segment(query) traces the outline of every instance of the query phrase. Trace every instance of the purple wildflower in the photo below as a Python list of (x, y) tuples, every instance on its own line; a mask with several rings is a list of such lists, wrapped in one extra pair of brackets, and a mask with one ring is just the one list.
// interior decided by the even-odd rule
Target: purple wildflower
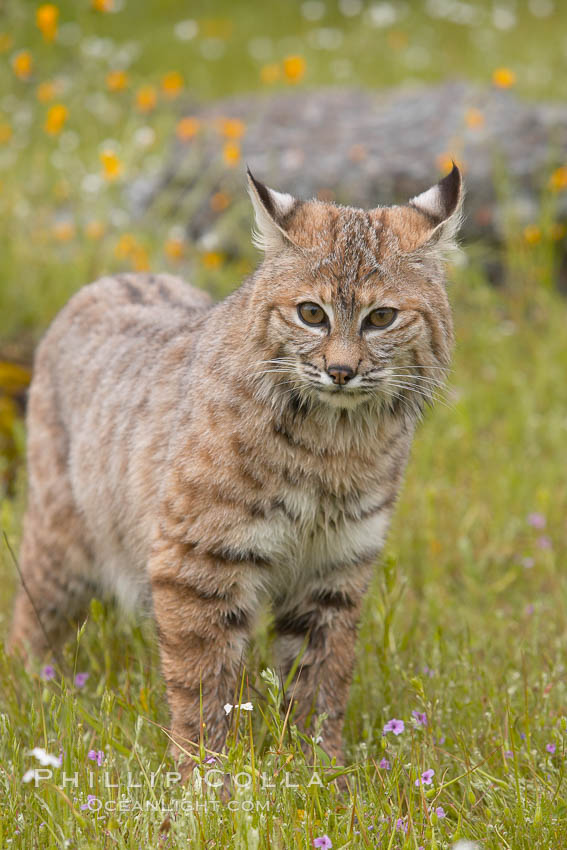
[(446, 817), (446, 814), (442, 806), (438, 806), (435, 810), (435, 813), (439, 819), (442, 819)]
[(393, 718), (385, 724), (383, 728), (383, 735), (390, 731), (397, 736), (404, 732), (405, 726), (404, 721)]
[(101, 766), (104, 760), (104, 752), (101, 750), (89, 750), (87, 757), (88, 759), (96, 762), (99, 767)]
[(332, 841), (326, 834), (313, 840), (313, 846), (317, 848), (323, 848), (323, 850), (329, 850), (329, 848), (332, 848)]
[(211, 764), (216, 763), (216, 759), (215, 756), (211, 755), (210, 755), (206, 757), (204, 761), (205, 764)]
[(546, 517), (541, 513), (537, 512), (533, 512), (527, 515), (527, 521), (529, 525), (537, 529), (542, 529), (546, 527)]
[(396, 822), (396, 829), (405, 833), (407, 833), (408, 829), (408, 824), (406, 818), (398, 818)]
[(534, 613), (535, 609), (535, 607), (533, 603), (531, 603), (526, 606), (525, 611), (526, 615), (530, 616)]
[(526, 569), (532, 569), (535, 563), (535, 559), (531, 556), (527, 556), (522, 558), (521, 562), (523, 566)]
[(426, 713), (416, 710), (412, 710), (412, 715), (418, 724), (425, 727), (428, 722)]
[(92, 808), (91, 804), (94, 802), (98, 802), (98, 798), (94, 795), (88, 795), (87, 798), (87, 802), (83, 804), (81, 804), (80, 809), (83, 810), (92, 810)]
[(87, 672), (80, 672), (75, 675), (74, 683), (77, 688), (82, 688), (85, 684), (90, 674)]
[(555, 754), (556, 750), (556, 745), (553, 743), (548, 743), (546, 746), (546, 751), (551, 754)]
[(379, 764), (379, 768), (389, 771), (391, 768), (391, 764), (389, 760), (385, 758), (382, 758)]
[(505, 758), (508, 759), (512, 759), (513, 757), (513, 751), (509, 750), (505, 750), (504, 753)]
[(45, 665), (41, 672), (41, 678), (47, 681), (51, 680), (55, 678), (56, 674), (55, 668), (51, 665)]
[(549, 536), (544, 535), (537, 538), (536, 544), (539, 548), (544, 550), (548, 550), (552, 548), (552, 542)]
[(434, 769), (428, 769), (422, 773), (420, 778), (415, 781), (416, 786), (424, 785), (428, 785), (432, 784), (432, 779), (434, 775)]

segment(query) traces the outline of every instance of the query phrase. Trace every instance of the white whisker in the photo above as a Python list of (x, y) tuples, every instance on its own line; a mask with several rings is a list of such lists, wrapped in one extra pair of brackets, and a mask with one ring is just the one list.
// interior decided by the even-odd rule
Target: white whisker
[(443, 405), (449, 409), (453, 407), (444, 399), (438, 395), (435, 394), (432, 390), (424, 391), (412, 383), (390, 381), (390, 385), (403, 389), (405, 389), (422, 397), (431, 402)]

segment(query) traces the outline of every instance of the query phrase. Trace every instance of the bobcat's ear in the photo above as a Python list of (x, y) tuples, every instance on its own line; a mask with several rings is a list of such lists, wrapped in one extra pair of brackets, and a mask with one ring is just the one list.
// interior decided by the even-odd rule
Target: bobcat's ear
[(455, 238), (461, 222), (461, 212), (463, 197), (463, 189), (461, 173), (455, 162), (450, 173), (435, 185), (410, 200), (409, 205), (425, 215), (429, 219), (430, 227), (425, 230), (424, 238), (420, 248), (430, 248), (441, 254), (455, 247)]
[(288, 194), (281, 193), (269, 188), (254, 178), (251, 172), (247, 168), (248, 189), (255, 213), (255, 225), (252, 235), (253, 244), (267, 254), (274, 254), (286, 246), (296, 244), (286, 231), (285, 225), (291, 211), (298, 203), (294, 197)]

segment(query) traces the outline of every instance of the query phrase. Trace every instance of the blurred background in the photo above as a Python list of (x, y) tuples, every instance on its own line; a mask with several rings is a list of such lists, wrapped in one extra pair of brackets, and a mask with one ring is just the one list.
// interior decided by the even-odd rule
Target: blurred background
[[(250, 242), (251, 212), (245, 190), (245, 165), (280, 190), (365, 206), (404, 201), (440, 178), (454, 157), (463, 169), (467, 186), (462, 257), (449, 271), (458, 329), (457, 365), (448, 396), (449, 412), (436, 413), (423, 444), (446, 420), (445, 439), (454, 449), (451, 471), (436, 467), (435, 493), (458, 489), (458, 470), (488, 465), (506, 489), (491, 516), (508, 511), (515, 497), (518, 516), (554, 495), (559, 512), (564, 485), (554, 485), (557, 456), (565, 436), (564, 377), (565, 204), (567, 197), (567, 106), (563, 101), (567, 71), (567, 5), (551, 0), (406, 0), (398, 3), (363, 0), (306, 0), (302, 2), (183, 2), (179, 0), (86, 0), (41, 4), (9, 0), (0, 7), (0, 483), (2, 525), (17, 539), (21, 506), (25, 396), (36, 342), (54, 315), (77, 288), (103, 274), (124, 270), (169, 270), (221, 297), (239, 284), (260, 259)], [(539, 476), (511, 485), (512, 451), (538, 458)], [(496, 496), (491, 481), (479, 481), (478, 510)], [(432, 475), (431, 456), (423, 449), (423, 474)], [(487, 436), (496, 455), (482, 458)], [(507, 559), (516, 551), (510, 541), (502, 544)]]

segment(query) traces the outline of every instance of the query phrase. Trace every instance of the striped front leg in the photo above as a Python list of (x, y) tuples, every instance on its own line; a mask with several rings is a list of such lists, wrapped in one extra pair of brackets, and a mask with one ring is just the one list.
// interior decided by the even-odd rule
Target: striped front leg
[[(251, 553), (234, 552), (224, 549), (200, 551), (198, 546), (170, 541), (158, 543), (155, 547), (150, 566), (153, 600), (160, 647), (162, 666), (171, 714), (171, 730), (173, 739), (182, 751), (196, 752), (202, 732), (207, 748), (216, 751), (222, 750), (229, 724), (223, 705), (234, 702), (239, 688), (244, 656), (257, 603), (258, 572), (263, 568)], [(184, 768), (188, 773), (194, 765), (187, 761)]]
[(363, 597), (371, 576), (371, 566), (361, 566), (353, 579), (333, 588), (326, 585), (312, 586), (288, 600), (275, 616), (276, 645), (279, 667), (286, 679), (300, 653), (301, 655), (297, 669), (286, 695), (295, 703), (294, 720), (302, 730), (312, 734), (314, 718), (324, 712), (327, 716), (322, 734), (322, 748), (340, 764), (343, 758), (342, 734), (344, 718), (354, 664), (356, 638)]

